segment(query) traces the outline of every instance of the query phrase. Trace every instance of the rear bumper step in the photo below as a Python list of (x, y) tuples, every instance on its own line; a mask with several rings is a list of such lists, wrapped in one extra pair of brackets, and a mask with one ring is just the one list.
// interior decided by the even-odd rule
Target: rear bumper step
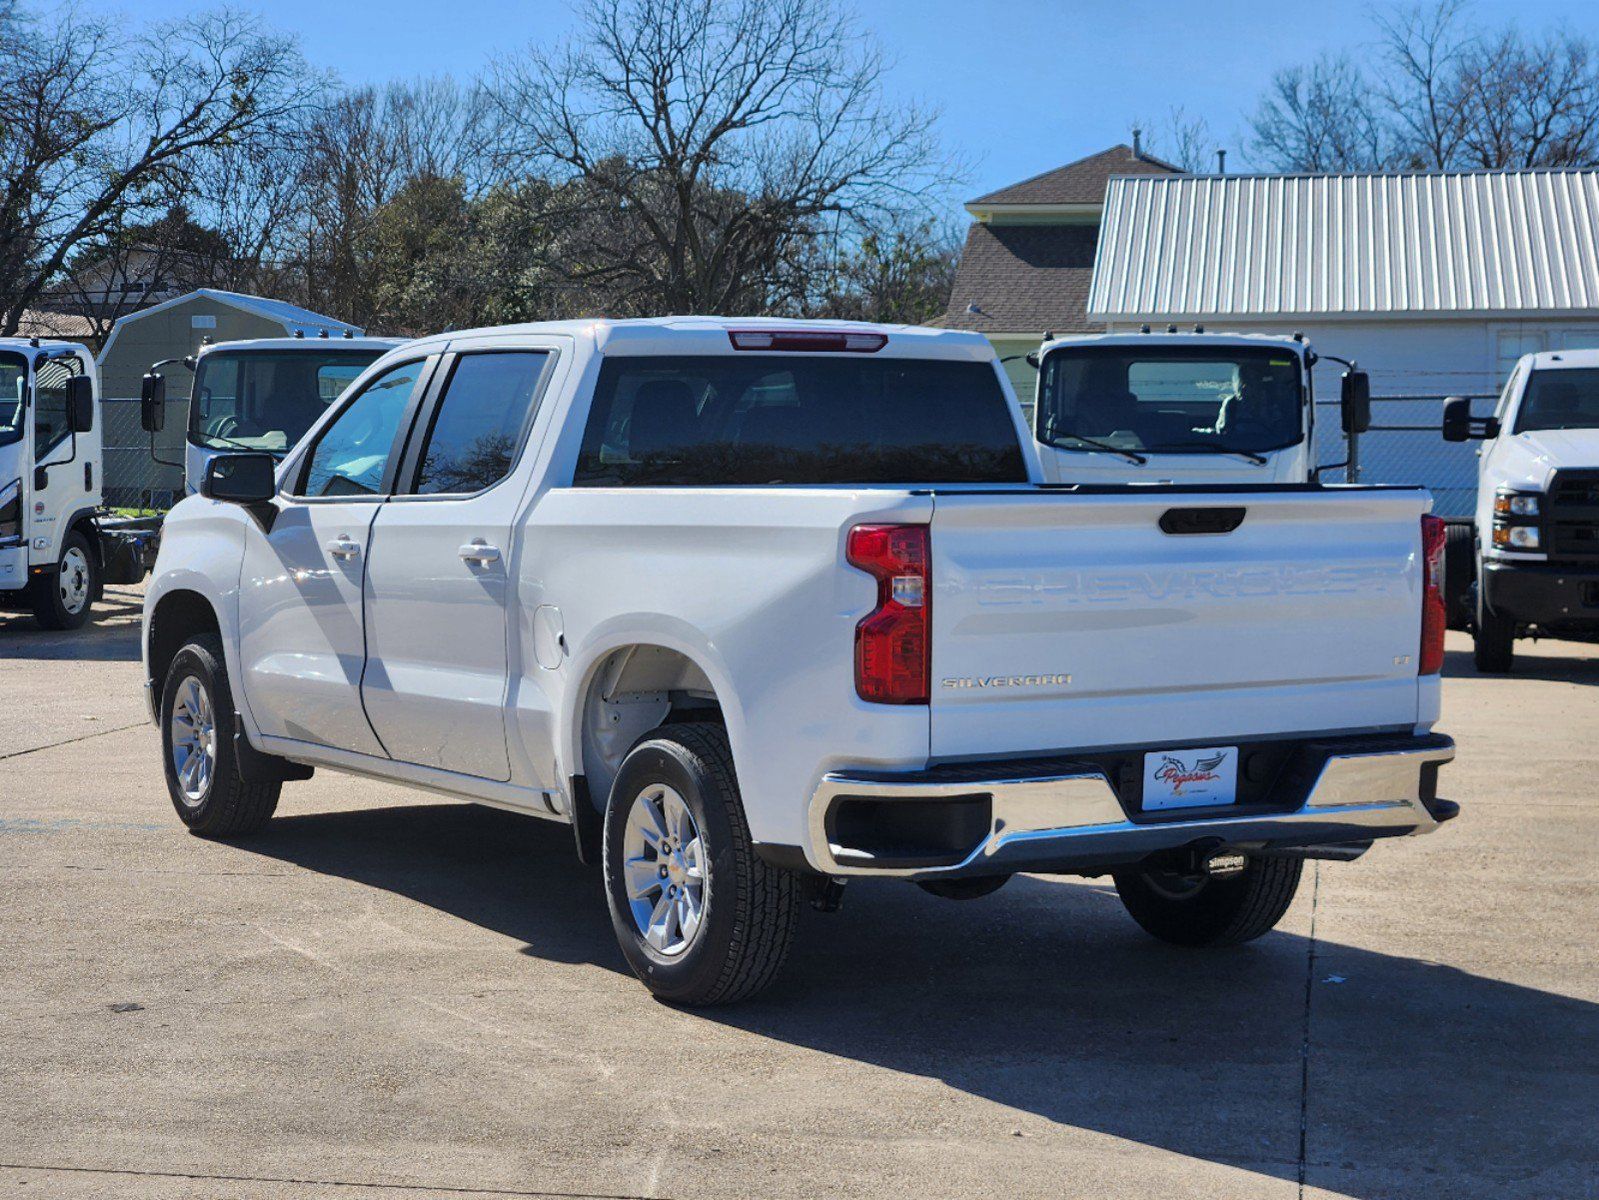
[(813, 795), (809, 810), (810, 862), (828, 875), (943, 878), (1027, 871), (1067, 873), (1097, 871), (1167, 851), (1186, 849), (1297, 852), (1303, 857), (1334, 857), (1331, 848), (1430, 831), (1457, 814), (1458, 805), (1436, 797), (1437, 770), (1454, 758), (1454, 742), (1444, 735), (1429, 735), (1305, 741), (1298, 752), (1309, 765), (1302, 783), (1284, 782), (1285, 792), (1266, 804), (1235, 811), (1215, 809), (1182, 815), (1129, 813), (1102, 767), (1073, 762), (968, 764), (905, 774), (870, 771), (829, 773)]

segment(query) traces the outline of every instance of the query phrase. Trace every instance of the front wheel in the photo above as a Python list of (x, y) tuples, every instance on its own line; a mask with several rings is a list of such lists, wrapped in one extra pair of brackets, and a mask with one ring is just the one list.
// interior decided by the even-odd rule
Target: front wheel
[(608, 906), (616, 935), (630, 967), (652, 993), (662, 1000), (695, 1007), (746, 999), (772, 982), (786, 957), (802, 906), (799, 876), (766, 863), (755, 854), (743, 812), (726, 731), (716, 724), (670, 725), (655, 731), (628, 752), (612, 788), (605, 817), (603, 859)]
[(256, 832), (273, 815), (280, 795), (281, 783), (246, 783), (238, 771), (232, 734), (236, 720), (221, 642), (215, 633), (192, 636), (174, 656), (162, 693), (161, 726), (165, 774), (171, 800), (180, 819), (195, 835), (220, 838)]
[(1276, 925), (1290, 906), (1302, 874), (1303, 860), (1296, 858), (1251, 858), (1241, 873), (1228, 876), (1199, 876), (1142, 868), (1131, 868), (1116, 872), (1113, 877), (1119, 895), (1131, 917), (1147, 932), (1164, 942), (1193, 947), (1216, 947), (1240, 944), (1262, 936)]
[(89, 618), (93, 603), (100, 591), (98, 558), (88, 540), (81, 532), (71, 531), (62, 539), (55, 573), (36, 580), (33, 607), (36, 621), (48, 630), (66, 630), (80, 628)]

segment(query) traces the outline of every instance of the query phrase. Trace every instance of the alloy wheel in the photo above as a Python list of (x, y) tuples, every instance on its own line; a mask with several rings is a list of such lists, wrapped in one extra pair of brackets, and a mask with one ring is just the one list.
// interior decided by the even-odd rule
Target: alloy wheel
[(187, 804), (195, 807), (205, 799), (215, 773), (217, 747), (213, 709), (205, 686), (197, 677), (190, 675), (180, 683), (174, 701), (169, 727), (172, 761), (179, 788)]
[(677, 956), (689, 948), (701, 928), (709, 893), (710, 882), (704, 847), (693, 815), (680, 793), (666, 784), (651, 783), (632, 799), (623, 835), (623, 881), (633, 921), (647, 945), (662, 955)]

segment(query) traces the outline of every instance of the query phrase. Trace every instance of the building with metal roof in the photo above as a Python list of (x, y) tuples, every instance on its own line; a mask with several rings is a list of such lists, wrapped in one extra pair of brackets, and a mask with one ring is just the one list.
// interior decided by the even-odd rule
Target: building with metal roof
[(1354, 348), (1380, 389), (1385, 367), (1392, 376), (1387, 389), (1494, 392), (1523, 352), (1599, 343), (1599, 171), (1531, 171), (1265, 176), (1118, 177), (1108, 182), (1105, 212), (1087, 307), (1089, 316), (1115, 329), (1173, 322), (1267, 331), (1304, 328), (1322, 342)]

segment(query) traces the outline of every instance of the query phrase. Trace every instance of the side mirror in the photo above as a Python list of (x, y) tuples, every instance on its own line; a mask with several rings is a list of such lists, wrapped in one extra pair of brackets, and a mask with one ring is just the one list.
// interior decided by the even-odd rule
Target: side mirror
[(202, 495), (212, 499), (245, 505), (263, 504), (271, 500), (276, 493), (275, 473), (277, 460), (269, 453), (238, 453), (217, 455), (208, 461), (205, 475), (200, 491)]
[(1366, 432), (1370, 426), (1370, 386), (1369, 375), (1363, 371), (1352, 369), (1343, 374), (1341, 382), (1341, 405), (1342, 425), (1344, 432), (1357, 434)]
[(1463, 442), (1475, 439), (1491, 439), (1497, 437), (1500, 431), (1499, 421), (1496, 417), (1476, 418), (1472, 416), (1470, 400), (1462, 397), (1448, 397), (1444, 405), (1441, 429), (1443, 440), (1451, 442)]
[(166, 381), (163, 375), (156, 373), (150, 373), (143, 376), (141, 383), (141, 426), (146, 432), (155, 433), (161, 432), (164, 427), (166, 391)]
[(94, 418), (94, 389), (92, 379), (87, 376), (75, 376), (66, 381), (67, 420), (69, 429), (73, 434), (86, 433), (92, 430)]

